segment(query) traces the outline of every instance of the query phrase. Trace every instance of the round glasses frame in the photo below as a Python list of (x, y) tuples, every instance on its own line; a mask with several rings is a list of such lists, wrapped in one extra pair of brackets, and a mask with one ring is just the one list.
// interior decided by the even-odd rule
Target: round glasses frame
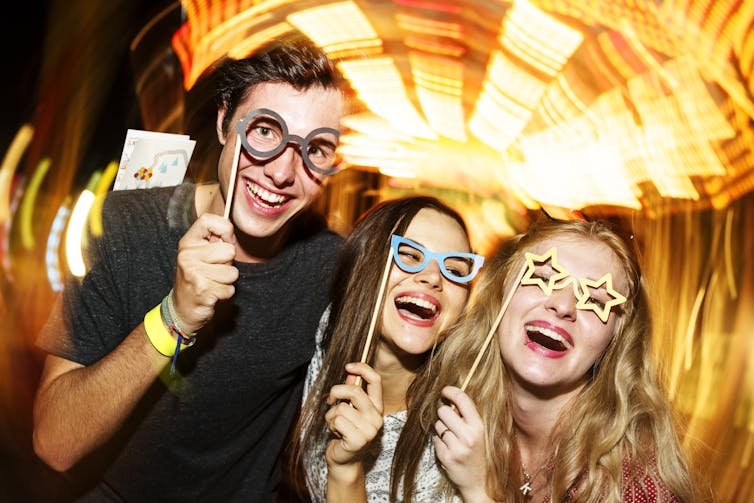
[[(255, 159), (261, 161), (269, 159), (278, 155), (292, 143), (297, 143), (300, 147), (301, 156), (307, 168), (314, 172), (324, 175), (332, 175), (339, 171), (340, 167), (336, 164), (327, 169), (316, 166), (310, 159), (307, 153), (310, 141), (319, 135), (324, 133), (334, 135), (338, 140), (341, 132), (333, 128), (323, 127), (312, 130), (306, 137), (290, 134), (285, 120), (277, 113), (272, 110), (264, 108), (259, 108), (253, 110), (237, 121), (235, 129), (245, 150)], [(268, 151), (262, 151), (254, 148), (249, 142), (247, 136), (247, 129), (254, 119), (260, 116), (266, 116), (276, 120), (281, 128), (283, 136), (282, 140), (278, 146)]]

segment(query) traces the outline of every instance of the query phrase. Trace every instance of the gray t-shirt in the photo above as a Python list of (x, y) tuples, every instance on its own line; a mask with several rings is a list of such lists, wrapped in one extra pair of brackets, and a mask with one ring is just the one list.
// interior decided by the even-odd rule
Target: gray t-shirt
[[(116, 437), (73, 470), (74, 492), (86, 494), (81, 501), (272, 501), (279, 478), (278, 455), (300, 400), (306, 369), (315, 348), (314, 336), (319, 318), (327, 303), (340, 237), (313, 221), (298, 221), (297, 239), (275, 258), (262, 263), (234, 263), (240, 272), (234, 297), (218, 304), (213, 321), (199, 333), (197, 344), (179, 354), (176, 374), (171, 378), (166, 372), (151, 386)], [(49, 353), (90, 366), (114, 349), (143, 319), (145, 313), (159, 303), (173, 285), (178, 241), (195, 220), (194, 185), (187, 184), (178, 187), (111, 192), (105, 200), (102, 216), (104, 235), (91, 238), (86, 252), (91, 269), (81, 283), (68, 281), (63, 297), (65, 318), (70, 340), (48, 325), (37, 343)]]

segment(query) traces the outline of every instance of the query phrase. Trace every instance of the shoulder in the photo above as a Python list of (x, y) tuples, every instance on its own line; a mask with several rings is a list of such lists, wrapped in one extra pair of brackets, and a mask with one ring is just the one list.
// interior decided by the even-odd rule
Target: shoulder
[(104, 202), (104, 209), (107, 210), (129, 211), (141, 209), (151, 209), (161, 207), (166, 207), (173, 201), (178, 201), (184, 204), (190, 201), (193, 204), (195, 189), (195, 185), (187, 183), (175, 186), (165, 187), (159, 187), (147, 189), (119, 190), (109, 192), (105, 195)]
[(110, 191), (103, 200), (102, 215), (105, 224), (127, 227), (137, 226), (147, 222), (151, 223), (157, 220), (165, 222), (172, 227), (183, 227), (192, 222), (196, 217), (194, 198), (196, 186), (188, 183), (175, 186), (146, 189)]
[(627, 459), (623, 461), (623, 501), (634, 503), (646, 503), (665, 502), (678, 503), (679, 501), (673, 494), (660, 476), (653, 455), (647, 467)]

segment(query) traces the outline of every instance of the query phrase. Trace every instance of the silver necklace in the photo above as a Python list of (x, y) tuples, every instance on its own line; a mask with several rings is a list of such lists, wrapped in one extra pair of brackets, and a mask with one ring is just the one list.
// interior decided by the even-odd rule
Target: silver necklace
[(546, 465), (547, 467), (547, 463), (540, 466), (534, 474), (529, 474), (526, 470), (525, 464), (521, 463), (521, 469), (524, 481), (523, 485), (518, 488), (524, 496), (528, 496), (533, 490), (531, 483), (539, 474)]

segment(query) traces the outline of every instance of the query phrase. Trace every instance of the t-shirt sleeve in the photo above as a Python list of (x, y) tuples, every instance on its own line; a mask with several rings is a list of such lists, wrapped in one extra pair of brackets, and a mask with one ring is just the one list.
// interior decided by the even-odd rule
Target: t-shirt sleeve
[(86, 275), (81, 279), (68, 273), (63, 292), (59, 297), (54, 308), (37, 341), (37, 345), (51, 354), (85, 365), (90, 365), (112, 350), (132, 330), (123, 328), (123, 315), (118, 282), (112, 268), (118, 268), (117, 261), (125, 257), (118, 257), (119, 250), (126, 252), (117, 212), (107, 200), (102, 208), (102, 221), (107, 232), (95, 232), (90, 224), (83, 240), (82, 251), (87, 269)]
[(82, 244), (82, 252), (87, 271), (83, 278), (68, 275), (58, 306), (37, 339), (37, 345), (49, 353), (85, 365), (93, 364), (117, 347), (142, 320), (146, 312), (157, 304), (168, 293), (175, 274), (175, 256), (178, 240), (188, 226), (184, 218), (170, 218), (170, 205), (182, 208), (193, 203), (193, 192), (181, 191), (179, 187), (110, 192), (94, 205)]

